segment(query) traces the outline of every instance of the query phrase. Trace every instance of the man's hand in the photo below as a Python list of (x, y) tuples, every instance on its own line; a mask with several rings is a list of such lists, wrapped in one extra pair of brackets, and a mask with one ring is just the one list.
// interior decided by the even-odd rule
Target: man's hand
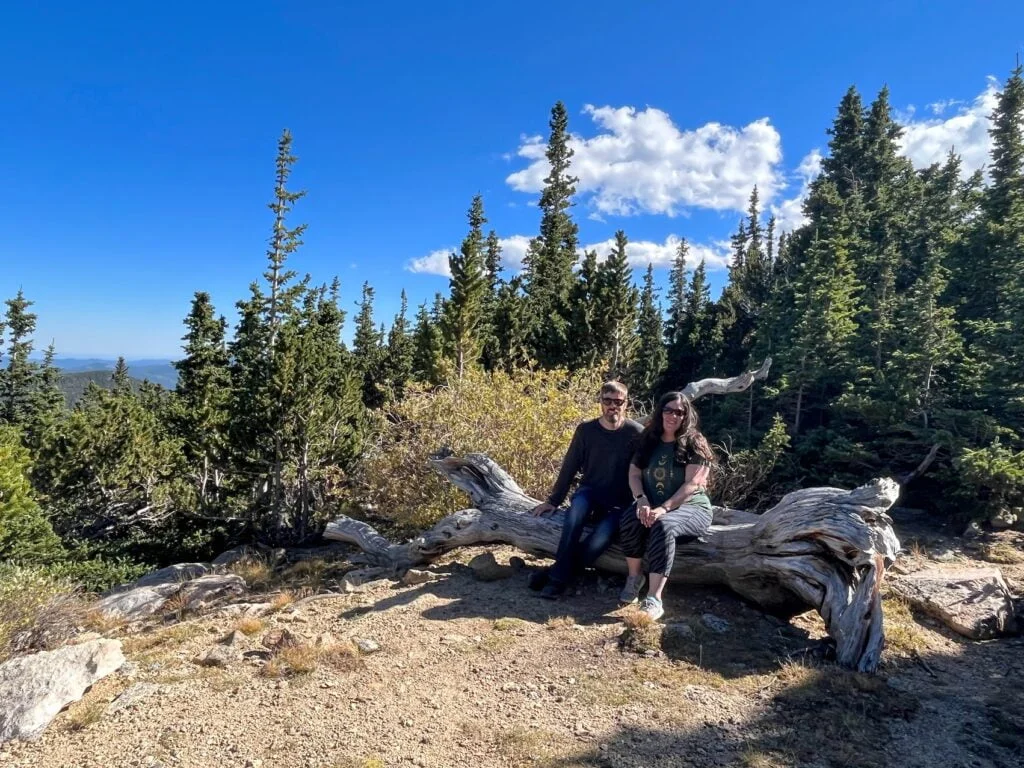
[(547, 502), (542, 502), (531, 510), (531, 514), (534, 516), (540, 516), (551, 512), (555, 509), (554, 505)]

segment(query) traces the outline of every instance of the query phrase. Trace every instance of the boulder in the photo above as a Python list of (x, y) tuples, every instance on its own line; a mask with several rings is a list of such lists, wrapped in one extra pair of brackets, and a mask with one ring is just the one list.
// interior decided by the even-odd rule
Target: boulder
[(63, 708), (80, 699), (94, 683), (117, 670), (125, 661), (119, 640), (100, 639), (81, 644), (12, 659), (0, 665), (0, 702), (4, 703), (0, 711), (0, 743), (14, 739), (31, 740), (37, 738)]
[(245, 582), (241, 577), (233, 574), (212, 574), (202, 576), (187, 582), (181, 586), (180, 594), (184, 599), (189, 610), (199, 610), (222, 598), (243, 595), (246, 590)]
[(916, 607), (941, 621), (952, 630), (971, 639), (983, 640), (1015, 632), (1014, 607), (1010, 591), (1000, 571), (994, 568), (954, 569), (933, 568), (898, 577), (891, 582), (892, 589)]
[(242, 545), (226, 551), (222, 553), (213, 559), (212, 565), (216, 567), (225, 568), (242, 561), (258, 559), (260, 555), (259, 551), (247, 545)]
[(498, 564), (492, 552), (485, 552), (472, 558), (468, 564), (468, 566), (472, 571), (475, 578), (481, 581), (493, 581), (505, 579), (511, 577), (515, 571), (511, 566)]
[(150, 616), (158, 611), (177, 587), (168, 590), (165, 584), (162, 588), (156, 587), (142, 587), (126, 591), (113, 593), (99, 599), (94, 605), (95, 609), (109, 617), (131, 621), (135, 621)]
[(168, 584), (179, 584), (207, 574), (212, 570), (212, 565), (204, 563), (180, 563), (156, 570), (143, 576), (130, 586), (134, 588)]

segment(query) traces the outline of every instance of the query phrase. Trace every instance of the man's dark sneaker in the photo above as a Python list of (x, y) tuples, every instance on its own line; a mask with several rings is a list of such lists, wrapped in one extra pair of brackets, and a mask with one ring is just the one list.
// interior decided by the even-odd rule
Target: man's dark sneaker
[(550, 582), (540, 591), (539, 596), (544, 599), (551, 600), (557, 600), (566, 590), (566, 585), (556, 582)]
[(528, 579), (528, 588), (535, 591), (540, 591), (548, 584), (549, 578), (549, 571), (546, 569), (532, 572)]

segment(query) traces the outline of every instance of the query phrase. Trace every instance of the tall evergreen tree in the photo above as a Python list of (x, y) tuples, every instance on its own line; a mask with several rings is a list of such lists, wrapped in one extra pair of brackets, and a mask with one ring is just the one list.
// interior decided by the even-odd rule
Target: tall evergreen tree
[(387, 337), (384, 372), (390, 399), (402, 399), (408, 382), (413, 378), (414, 360), (414, 344), (410, 332), (407, 316), (408, 302), (404, 288), (401, 293), (400, 308), (393, 321)]
[(384, 394), (379, 386), (383, 357), (383, 334), (378, 330), (373, 315), (374, 290), (368, 282), (364, 282), (353, 340), (353, 356), (355, 365), (362, 377), (362, 402), (369, 408), (377, 408), (384, 404)]
[(130, 395), (132, 391), (128, 366), (124, 357), (120, 356), (117, 360), (111, 376), (111, 390), (118, 396)]
[(633, 284), (631, 267), (628, 262), (627, 251), (628, 240), (623, 230), (618, 230), (615, 235), (615, 244), (611, 252), (598, 269), (597, 280), (598, 284), (596, 322), (602, 345), (600, 349), (609, 366), (609, 376), (625, 378), (632, 363), (637, 341), (636, 330), (638, 293)]
[(35, 367), (30, 358), (33, 346), (32, 336), (35, 331), (37, 316), (28, 310), (33, 303), (24, 297), (23, 291), (19, 289), (15, 298), (6, 300), (5, 324), (8, 334), (7, 365), (0, 383), (0, 415), (10, 425), (24, 427), (31, 421), (32, 413)]
[(601, 287), (599, 266), (596, 251), (591, 250), (584, 253), (578, 274), (570, 295), (571, 315), (572, 320), (569, 333), (570, 346), (573, 353), (570, 361), (572, 368), (585, 368), (595, 365), (601, 356), (604, 345), (600, 298)]
[(482, 227), (486, 222), (481, 195), (475, 195), (468, 213), (470, 229), (458, 253), (449, 255), (450, 279), (450, 292), (442, 325), (446, 343), (453, 356), (456, 375), (461, 379), (466, 369), (476, 364), (482, 351), (485, 328), (484, 312), (488, 287)]
[(276, 159), (275, 192), (274, 198), (268, 206), (274, 214), (274, 223), (267, 253), (268, 267), (264, 275), (268, 285), (266, 319), (269, 330), (269, 353), (273, 358), (276, 336), (283, 317), (287, 317), (302, 291), (296, 286), (289, 287), (289, 283), (295, 278), (296, 272), (285, 268), (285, 262), (302, 244), (302, 237), (307, 225), (301, 224), (293, 228), (287, 226), (287, 216), (293, 209), (296, 202), (307, 194), (304, 190), (292, 192), (287, 186), (292, 170), (297, 158), (292, 152), (292, 134), (285, 128), (278, 142), (278, 150)]
[(685, 238), (680, 238), (669, 275), (668, 314), (665, 326), (665, 340), (668, 352), (670, 370), (674, 364), (674, 360), (680, 358), (684, 351), (683, 330), (687, 309), (687, 270), (688, 244)]
[(433, 385), (441, 384), (444, 378), (443, 353), (443, 340), (437, 316), (440, 312), (441, 298), (439, 294), (435, 299), (435, 311), (432, 316), (425, 302), (419, 307), (413, 335), (413, 376), (418, 380)]
[(501, 275), (502, 270), (501, 263), (502, 249), (496, 231), (492, 230), (488, 234), (485, 249), (485, 259), (486, 289), (483, 302), (482, 337), (482, 346), (481, 361), (487, 371), (493, 370), (499, 367), (499, 349), (497, 317), (500, 291), (503, 281)]
[(206, 508), (219, 501), (228, 461), (228, 426), (230, 422), (231, 380), (226, 342), (226, 320), (222, 317), (217, 317), (208, 293), (200, 291), (195, 293), (189, 314), (185, 319), (186, 333), (183, 337), (185, 358), (174, 363), (178, 373), (176, 392), (179, 408), (178, 425), (188, 461), (193, 470), (199, 503)]
[(568, 343), (571, 312), (569, 300), (574, 280), (573, 267), (577, 259), (578, 229), (570, 214), (577, 179), (568, 173), (573, 152), (569, 146), (568, 119), (564, 104), (558, 101), (551, 110), (550, 132), (546, 155), (550, 168), (538, 205), (542, 212), (539, 237), (532, 239), (524, 260), (524, 288), (527, 300), (530, 346), (536, 359), (544, 366), (552, 367), (566, 364), (572, 358)]
[(637, 347), (630, 375), (631, 390), (639, 397), (649, 399), (654, 397), (657, 384), (664, 374), (667, 362), (666, 349), (662, 339), (664, 333), (661, 307), (657, 304), (652, 264), (648, 264), (640, 296), (639, 313), (637, 325)]

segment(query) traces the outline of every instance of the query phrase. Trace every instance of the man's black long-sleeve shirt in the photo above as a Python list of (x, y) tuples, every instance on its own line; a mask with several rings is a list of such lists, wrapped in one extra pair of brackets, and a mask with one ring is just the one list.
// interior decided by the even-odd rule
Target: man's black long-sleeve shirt
[(631, 498), (628, 482), (628, 469), (638, 436), (642, 430), (642, 425), (628, 418), (618, 430), (609, 430), (602, 426), (599, 419), (581, 423), (576, 429), (548, 502), (557, 507), (563, 502), (573, 480), (578, 472), (582, 471), (581, 483), (593, 491), (595, 499), (609, 506), (627, 505)]

